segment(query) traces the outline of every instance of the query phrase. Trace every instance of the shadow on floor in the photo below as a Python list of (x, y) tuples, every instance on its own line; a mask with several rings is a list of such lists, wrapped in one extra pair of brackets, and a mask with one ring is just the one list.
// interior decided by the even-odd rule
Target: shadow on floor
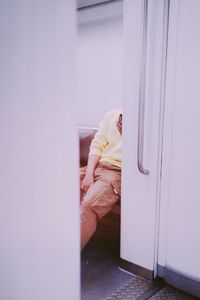
[(96, 232), (94, 236), (82, 252), (81, 257), (81, 300), (100, 300), (104, 299), (128, 281), (133, 276), (120, 270), (119, 267), (120, 243), (120, 220), (113, 220), (111, 216), (102, 219), (99, 224)]
[(103, 218), (98, 226), (96, 233), (81, 254), (81, 300), (138, 300), (154, 299), (157, 300), (193, 300), (198, 298), (189, 295), (172, 287), (171, 287), (164, 283), (160, 287), (156, 287), (156, 283), (130, 274), (119, 269), (120, 245), (120, 222), (113, 222), (112, 218)]

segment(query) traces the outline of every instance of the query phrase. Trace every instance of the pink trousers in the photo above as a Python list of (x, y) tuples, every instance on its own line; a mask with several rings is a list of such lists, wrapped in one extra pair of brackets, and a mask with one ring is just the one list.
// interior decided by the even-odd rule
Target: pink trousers
[[(99, 163), (95, 169), (94, 178), (94, 183), (91, 185), (86, 194), (82, 195), (82, 191), (80, 191), (81, 199), (81, 207), (80, 211), (81, 215), (81, 249), (83, 249), (92, 236), (96, 230), (98, 220), (108, 213), (116, 203), (120, 200), (121, 194), (121, 168), (108, 163)], [(87, 167), (81, 167), (80, 170), (80, 187), (85, 174)]]

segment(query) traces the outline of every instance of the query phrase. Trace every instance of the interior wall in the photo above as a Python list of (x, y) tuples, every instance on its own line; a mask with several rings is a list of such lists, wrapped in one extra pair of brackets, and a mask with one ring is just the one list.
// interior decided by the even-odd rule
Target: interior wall
[(2, 0), (0, 6), (0, 135), (0, 200), (1, 204), (0, 217), (0, 299), (9, 300), (25, 300), (29, 299), (48, 300), (80, 299), (80, 265), (79, 230), (78, 169), (78, 143), (76, 135), (75, 91), (75, 6), (73, 0), (63, 1), (46, 0), (14, 1)]
[(123, 9), (121, 0), (110, 4), (96, 6), (93, 8), (89, 8), (78, 11), (78, 21), (79, 19), (77, 46), (77, 77), (78, 109), (78, 116), (79, 126), (98, 126), (99, 122), (106, 111), (122, 107), (122, 70), (123, 22), (122, 13)]

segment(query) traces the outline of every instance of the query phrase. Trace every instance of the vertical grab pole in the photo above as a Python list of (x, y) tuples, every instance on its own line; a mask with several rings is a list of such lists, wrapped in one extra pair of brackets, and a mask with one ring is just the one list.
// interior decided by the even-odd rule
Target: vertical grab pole
[(140, 67), (140, 73), (139, 94), (139, 107), (138, 128), (138, 142), (137, 161), (138, 169), (142, 174), (147, 175), (149, 174), (149, 171), (144, 168), (143, 163), (144, 138), (144, 131), (145, 109), (145, 101), (146, 73), (146, 68), (147, 46), (147, 36), (148, 14), (148, 0), (143, 0), (143, 24), (142, 47), (142, 51)]

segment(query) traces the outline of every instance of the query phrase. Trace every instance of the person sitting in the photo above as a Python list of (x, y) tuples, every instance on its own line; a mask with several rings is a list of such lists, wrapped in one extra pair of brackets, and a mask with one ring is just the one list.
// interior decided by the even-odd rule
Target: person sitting
[(98, 221), (111, 210), (114, 205), (120, 200), (121, 194), (121, 172), (122, 150), (122, 110), (113, 110), (106, 113), (101, 122), (99, 128), (91, 142), (87, 166), (80, 168), (80, 186), (81, 206), (80, 210), (81, 218), (81, 249), (83, 249), (93, 235), (95, 233)]

